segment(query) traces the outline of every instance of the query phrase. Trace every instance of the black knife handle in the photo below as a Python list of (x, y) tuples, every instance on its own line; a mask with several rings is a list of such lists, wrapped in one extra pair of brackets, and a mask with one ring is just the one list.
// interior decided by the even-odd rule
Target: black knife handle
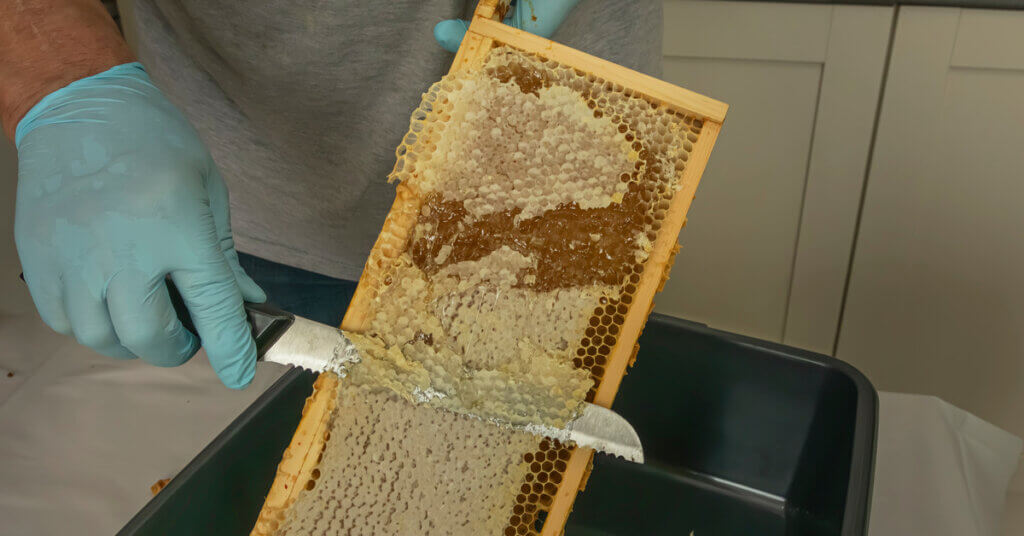
[[(262, 359), (266, 352), (294, 322), (295, 316), (266, 303), (262, 304), (246, 302), (244, 306), (251, 331), (256, 344), (257, 352), (257, 360)], [(166, 283), (171, 300), (179, 319), (187, 330), (199, 337), (189, 312), (180, 293), (170, 278), (166, 278)]]

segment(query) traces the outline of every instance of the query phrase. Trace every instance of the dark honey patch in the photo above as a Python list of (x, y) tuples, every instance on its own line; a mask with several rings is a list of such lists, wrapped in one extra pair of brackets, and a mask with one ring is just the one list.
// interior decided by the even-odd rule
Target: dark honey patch
[(511, 3), (499, 2), (495, 9), (495, 13), (498, 21), (503, 21), (506, 17), (511, 7)]
[(553, 83), (551, 76), (547, 73), (519, 64), (511, 64), (506, 66), (500, 66), (494, 69), (492, 76), (502, 83), (507, 83), (511, 81), (517, 84), (522, 92), (535, 95), (539, 97), (539, 89), (550, 87)]
[(413, 339), (408, 342), (412, 343), (423, 341), (426, 345), (431, 346), (433, 345), (433, 335), (429, 333), (425, 333), (421, 331), (417, 330), (413, 338)]
[[(595, 284), (619, 285), (635, 262), (636, 238), (644, 228), (647, 205), (643, 199), (643, 190), (637, 183), (631, 183), (622, 201), (603, 208), (583, 209), (574, 203), (564, 204), (535, 217), (516, 221), (520, 208), (492, 213), (475, 220), (469, 215), (461, 201), (444, 200), (438, 193), (427, 196), (417, 224), (429, 224), (431, 231), (422, 236), (413, 234), (408, 250), (416, 267), (431, 275), (448, 264), (478, 260), (504, 246), (536, 260), (537, 267), (520, 274), (521, 286), (540, 291)], [(443, 246), (450, 246), (451, 250), (441, 262), (436, 262)], [(523, 282), (527, 274), (535, 276), (529, 284)]]

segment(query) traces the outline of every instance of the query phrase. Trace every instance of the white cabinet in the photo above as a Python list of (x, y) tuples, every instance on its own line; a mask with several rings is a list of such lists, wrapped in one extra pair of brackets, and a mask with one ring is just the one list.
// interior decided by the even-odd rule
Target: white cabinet
[(1024, 258), (1024, 12), (922, 7), (885, 7), (666, 0), (665, 7), (665, 79), (729, 102), (730, 111), (680, 240), (683, 246), (656, 310), (729, 330), (836, 355), (863, 370), (880, 389), (937, 395), (1015, 433), (1024, 435)]
[(1024, 128), (1024, 12), (905, 7), (900, 11), (864, 200), (837, 354), (865, 372), (879, 389), (935, 394), (1019, 435), (1024, 435)]
[(723, 329), (831, 353), (836, 332), (893, 14), (891, 7), (682, 1), (665, 2), (664, 79), (730, 103), (729, 113), (680, 239), (682, 247), (665, 291), (657, 297), (657, 311), (699, 321)]

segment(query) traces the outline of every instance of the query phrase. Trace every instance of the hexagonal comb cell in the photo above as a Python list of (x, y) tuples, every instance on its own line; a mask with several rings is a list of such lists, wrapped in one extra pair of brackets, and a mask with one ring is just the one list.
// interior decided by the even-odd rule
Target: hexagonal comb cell
[(504, 422), (564, 425), (596, 392), (610, 364), (654, 247), (703, 122), (654, 104), (618, 84), (509, 47), (492, 49), (480, 69), (459, 71), (431, 86), (413, 115), (389, 180), (400, 181), (399, 200), (367, 264), (369, 298), (362, 342), (369, 357), (341, 381), (328, 441), (314, 475), (272, 533), (283, 535), (316, 534), (327, 527), (339, 534), (431, 533), (524, 535), (538, 533), (562, 483), (574, 447), (493, 425), (480, 418)]

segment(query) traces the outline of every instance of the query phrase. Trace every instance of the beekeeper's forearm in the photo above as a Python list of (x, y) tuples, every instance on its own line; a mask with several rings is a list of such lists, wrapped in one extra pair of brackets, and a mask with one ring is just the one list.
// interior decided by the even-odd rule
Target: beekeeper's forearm
[(134, 57), (110, 16), (99, 0), (2, 0), (0, 4), (0, 122), (7, 137), (13, 139), (16, 125), (29, 109), (44, 96), (74, 81), (106, 70), (113, 66), (132, 61)]

